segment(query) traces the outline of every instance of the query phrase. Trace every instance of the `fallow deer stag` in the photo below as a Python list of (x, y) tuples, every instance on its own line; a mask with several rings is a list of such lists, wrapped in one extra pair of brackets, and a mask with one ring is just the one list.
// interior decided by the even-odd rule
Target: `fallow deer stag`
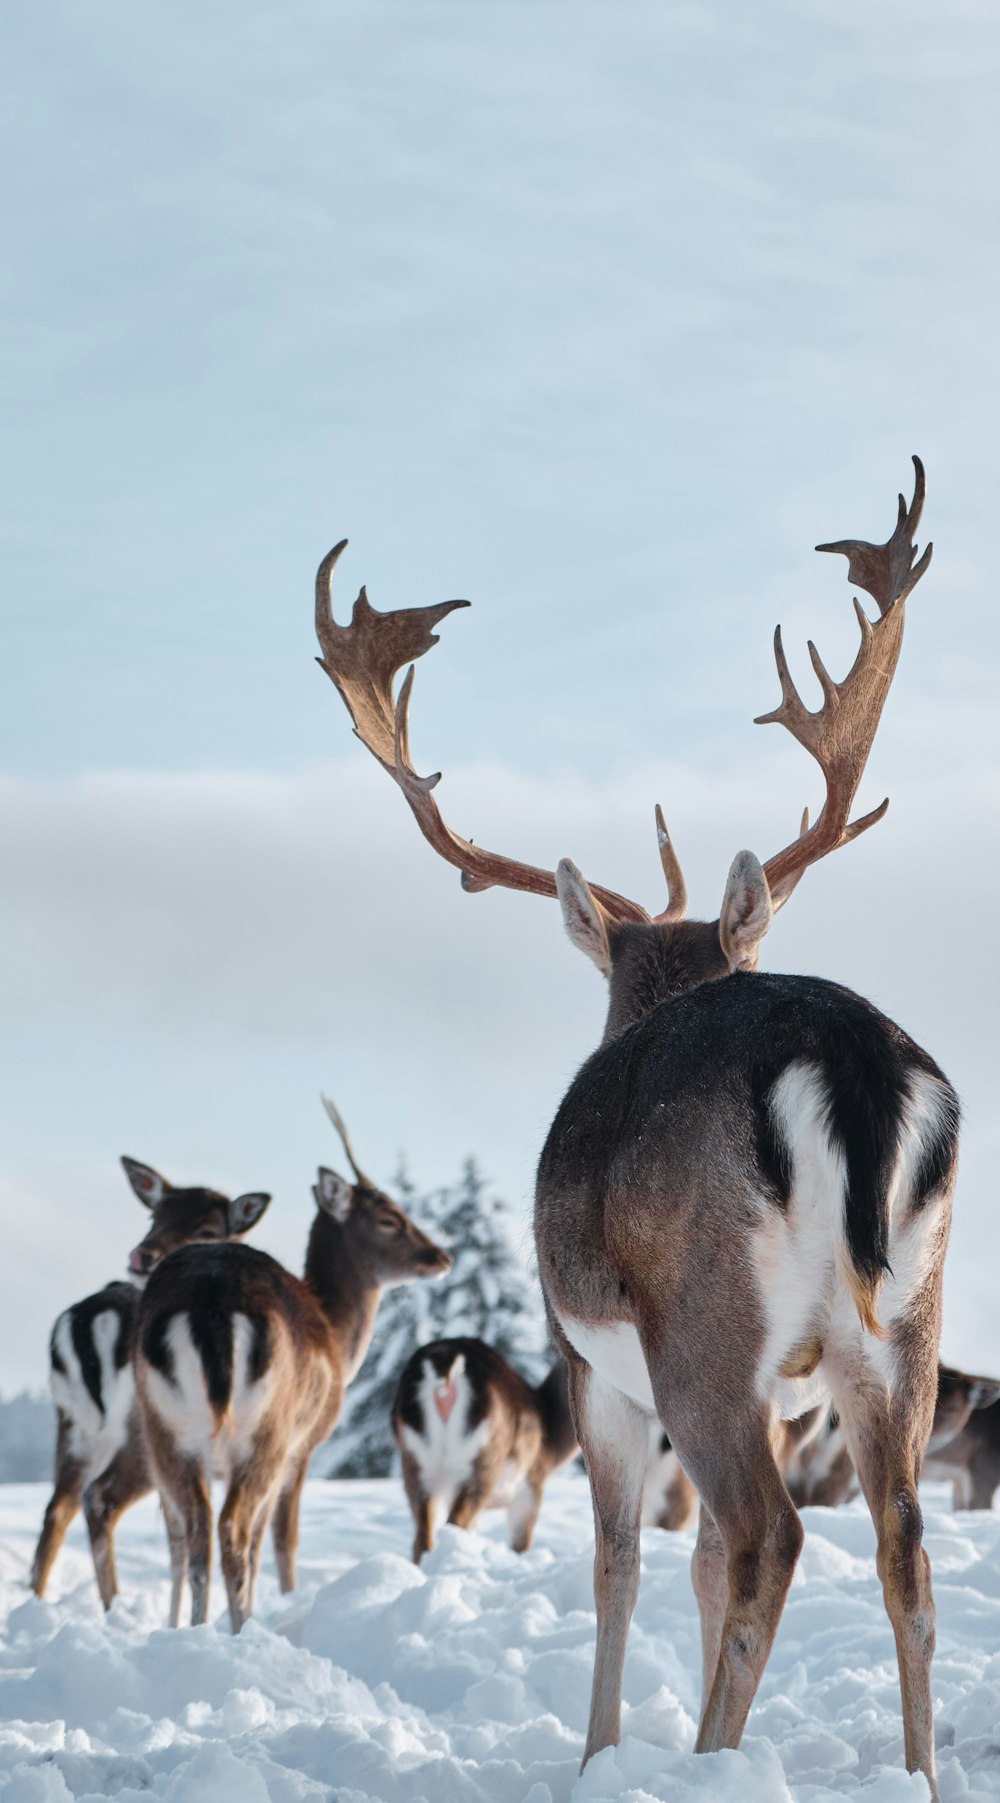
[(568, 859), (552, 874), (486, 851), (450, 830), (410, 758), (408, 718), (413, 666), (393, 698), (393, 673), (435, 643), (432, 627), (461, 602), (378, 615), (361, 592), (348, 629), (332, 620), (328, 584), (342, 544), (319, 565), (316, 615), (323, 667), (337, 686), (361, 738), (401, 788), (423, 834), (473, 891), (496, 885), (559, 897), (569, 936), (609, 981), (607, 1030), (561, 1104), (539, 1162), (535, 1224), (539, 1269), (553, 1332), (568, 1362), (572, 1408), (592, 1487), (596, 1527), (597, 1652), (585, 1759), (619, 1738), (622, 1662), (639, 1579), (639, 1524), (650, 1417), (658, 1418), (703, 1501), (692, 1575), (702, 1617), (703, 1698), (697, 1750), (737, 1746), (778, 1624), (803, 1534), (771, 1449), (777, 1422), (833, 1395), (876, 1527), (878, 1568), (899, 1657), (906, 1765), (935, 1781), (930, 1678), (935, 1616), (916, 1483), (935, 1408), (941, 1284), (956, 1161), (958, 1110), (955, 1094), (929, 1055), (861, 998), (826, 980), (755, 973), (762, 937), (806, 869), (880, 821), (888, 803), (852, 822), (850, 813), (900, 652), (906, 598), (930, 563), (912, 544), (924, 498), (924, 471), (916, 458), (916, 492), (884, 546), (850, 539), (819, 547), (847, 555), (849, 577), (876, 600), (874, 621), (855, 602), (862, 642), (847, 678), (835, 683), (810, 643), (823, 704), (811, 713), (793, 686), (778, 630), (774, 643), (782, 700), (763, 720), (781, 723), (819, 764), (827, 792), (818, 818), (763, 866), (746, 850), (733, 860), (717, 922), (687, 922), (685, 884), (661, 814), (656, 817), (668, 902), (659, 914), (585, 880)]
[(166, 1516), (172, 1575), (171, 1626), (178, 1626), (184, 1581), (190, 1581), (193, 1626), (207, 1619), (211, 1563), (212, 1477), (222, 1478), (228, 1487), (219, 1522), (221, 1560), (234, 1633), (251, 1613), (265, 1530), (271, 1517), (281, 1591), (294, 1589), (301, 1494), (310, 1456), (339, 1420), (346, 1387), (358, 1372), (371, 1338), (381, 1294), (390, 1285), (443, 1274), (453, 1263), (358, 1167), (343, 1121), (332, 1103), (324, 1101), (356, 1178), (353, 1185), (329, 1168), (319, 1168), (303, 1279), (296, 1278), (271, 1257), (248, 1247), (188, 1247), (150, 1277), (140, 1308), (135, 1362), (137, 1389), (150, 1457)]
[(50, 1340), (50, 1386), (57, 1413), (55, 1481), (33, 1563), (31, 1587), (41, 1598), (70, 1524), (83, 1504), (101, 1600), (108, 1610), (118, 1590), (113, 1538), (116, 1524), (126, 1509), (154, 1489), (135, 1400), (132, 1357), (141, 1286), (159, 1260), (187, 1243), (240, 1238), (258, 1222), (271, 1198), (257, 1191), (232, 1200), (205, 1187), (175, 1187), (151, 1167), (123, 1155), (121, 1162), (134, 1192), (152, 1214), (150, 1229), (128, 1257), (132, 1281), (113, 1282), (64, 1311), (56, 1320)]
[(530, 1386), (496, 1349), (477, 1337), (444, 1338), (422, 1346), (410, 1357), (401, 1374), (392, 1413), (393, 1430), (400, 1450), (404, 1484), (415, 1522), (414, 1561), (433, 1547), (437, 1510), (446, 1509), (448, 1523), (470, 1529), (484, 1509), (507, 1508), (509, 1544), (516, 1553), (530, 1549), (546, 1480), (579, 1449), (568, 1401), (566, 1366), (560, 1357), (540, 1386)]

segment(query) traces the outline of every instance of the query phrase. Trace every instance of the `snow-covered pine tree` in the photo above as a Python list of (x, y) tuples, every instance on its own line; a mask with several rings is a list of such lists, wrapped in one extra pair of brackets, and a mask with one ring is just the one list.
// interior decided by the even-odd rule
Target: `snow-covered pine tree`
[(327, 1477), (387, 1476), (396, 1450), (390, 1427), (390, 1412), (401, 1369), (413, 1350), (432, 1339), (462, 1335), (481, 1337), (497, 1348), (529, 1381), (537, 1382), (547, 1369), (545, 1324), (540, 1288), (529, 1262), (526, 1231), (517, 1228), (508, 1205), (491, 1193), (473, 1158), (469, 1158), (456, 1184), (419, 1198), (404, 1169), (391, 1186), (414, 1221), (454, 1254), (453, 1270), (440, 1282), (410, 1283), (388, 1291), (382, 1300), (369, 1353), (347, 1396), (343, 1417), (331, 1440), (317, 1453), (314, 1469)]

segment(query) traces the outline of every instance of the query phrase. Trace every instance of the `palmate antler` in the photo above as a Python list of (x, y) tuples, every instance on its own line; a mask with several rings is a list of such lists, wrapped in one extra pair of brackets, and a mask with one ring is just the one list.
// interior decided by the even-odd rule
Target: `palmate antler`
[[(783, 723), (819, 763), (826, 781), (826, 800), (813, 826), (804, 812), (798, 838), (763, 865), (775, 909), (783, 905), (808, 866), (850, 841), (884, 816), (888, 802), (853, 823), (848, 820), (900, 652), (906, 597), (931, 562), (930, 544), (917, 561), (913, 539), (924, 501), (924, 471), (917, 457), (914, 498), (908, 509), (901, 495), (896, 530), (884, 546), (848, 539), (816, 547), (848, 556), (849, 578), (875, 597), (880, 618), (872, 623), (855, 600), (863, 640), (853, 666), (841, 684), (832, 681), (811, 641), (808, 649), (825, 698), (816, 714), (804, 707), (790, 676), (778, 627), (774, 649), (783, 697), (778, 707), (757, 721)], [(438, 641), (434, 626), (467, 601), (453, 600), (427, 607), (381, 613), (372, 608), (362, 587), (349, 626), (341, 627), (332, 616), (331, 574), (348, 541), (342, 540), (322, 560), (316, 578), (316, 628), (323, 655), (318, 661), (336, 686), (351, 715), (357, 735), (401, 789), (425, 837), (439, 855), (460, 871), (463, 888), (473, 892), (496, 886), (553, 897), (557, 893), (554, 873), (485, 851), (447, 826), (432, 794), (441, 773), (420, 778), (413, 766), (409, 743), (409, 709), (416, 659)], [(656, 809), (657, 842), (668, 889), (668, 906), (656, 916), (616, 892), (591, 884), (590, 890), (611, 921), (677, 921), (686, 914), (686, 886), (660, 807)], [(392, 695), (396, 672), (410, 664), (397, 696)]]
[[(318, 568), (316, 583), (316, 631), (324, 655), (317, 660), (336, 686), (351, 715), (356, 734), (400, 787), (424, 836), (441, 857), (460, 870), (463, 888), (474, 892), (496, 886), (549, 896), (557, 894), (554, 873), (487, 851), (460, 836), (445, 823), (432, 792), (440, 780), (440, 772), (423, 778), (414, 770), (409, 745), (409, 708), (414, 676), (412, 660), (424, 654), (439, 639), (433, 628), (454, 609), (470, 605), (466, 600), (453, 600), (427, 607), (381, 613), (371, 607), (363, 587), (355, 603), (350, 626), (340, 627), (333, 617), (331, 596), (332, 572), (347, 542), (343, 540), (330, 551)], [(682, 879), (661, 811), (657, 810), (658, 841), (670, 899), (668, 910), (658, 918), (681, 918), (687, 901)], [(649, 921), (651, 917), (639, 904), (594, 884), (593, 892), (612, 920)], [(410, 664), (397, 698), (393, 698), (393, 681), (398, 668)]]
[(884, 817), (889, 800), (852, 823), (850, 812), (872, 745), (899, 656), (903, 636), (905, 600), (930, 564), (933, 546), (929, 543), (918, 560), (914, 540), (925, 498), (925, 474), (920, 459), (914, 456), (915, 488), (909, 508), (900, 494), (896, 530), (883, 546), (848, 539), (816, 546), (818, 551), (843, 553), (849, 560), (848, 577), (874, 597), (880, 617), (872, 623), (856, 598), (854, 604), (861, 631), (861, 643), (851, 670), (839, 684), (831, 679), (811, 639), (807, 648), (824, 696), (822, 706), (814, 713), (807, 710), (791, 679), (778, 626), (774, 646), (782, 698), (777, 708), (758, 718), (755, 723), (781, 723), (818, 762), (826, 783), (826, 796), (819, 816), (810, 828), (806, 813), (800, 837), (764, 864), (774, 909), (783, 905), (808, 866), (854, 839)]

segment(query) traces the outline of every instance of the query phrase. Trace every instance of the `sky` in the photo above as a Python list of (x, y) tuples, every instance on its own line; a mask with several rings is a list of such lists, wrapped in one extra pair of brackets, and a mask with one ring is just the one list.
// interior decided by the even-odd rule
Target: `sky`
[(934, 1053), (964, 1097), (964, 1154), (946, 1288), (944, 1352), (971, 1368), (1000, 1371), (995, 1183), (997, 963), (988, 946), (1000, 880), (995, 578), (1000, 20), (985, 3), (762, 0), (758, 7), (570, 0), (174, 5), (156, 10), (102, 0), (71, 10), (37, 0), (10, 13), (0, 83), (0, 224), (4, 704), (0, 711), (0, 1187), (5, 1225), (0, 1390), (45, 1381), (47, 1331), (58, 1308), (118, 1274), (144, 1223), (116, 1160), (125, 1151), (178, 1180), (275, 1194), (257, 1243), (300, 1265), (316, 1164), (338, 1155), (317, 1094), (333, 1094), (373, 1175), (387, 1182), (404, 1156), (418, 1187), (448, 1183), (471, 1152), (525, 1221), (538, 1151), (567, 1080), (603, 1031), (602, 982), (566, 941), (553, 903), (495, 892), (469, 897), (427, 847), (315, 662), (311, 586), (322, 554), (347, 535), (334, 592), (342, 621), (362, 581), (380, 609), (469, 597), (417, 671), (411, 720), (417, 768), (445, 772), (438, 796), (449, 821), (480, 844), (549, 866), (568, 854), (595, 880), (661, 906), (651, 809), (662, 801), (687, 871), (694, 914), (715, 915), (734, 851), (780, 849), (821, 781), (785, 732), (751, 725), (778, 697), (770, 642), (776, 622), (808, 695), (807, 637), (843, 675), (858, 639), (845, 566), (810, 549), (831, 537), (887, 538), (915, 450), (927, 466), (932, 568), (910, 600), (904, 653), (858, 804), (892, 798), (882, 825), (809, 875), (765, 943), (765, 967), (826, 974), (867, 994)]

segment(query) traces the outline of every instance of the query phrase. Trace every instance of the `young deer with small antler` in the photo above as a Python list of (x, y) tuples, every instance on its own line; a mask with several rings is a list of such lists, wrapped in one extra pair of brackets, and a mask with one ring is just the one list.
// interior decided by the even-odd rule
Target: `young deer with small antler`
[(175, 1187), (151, 1167), (123, 1155), (121, 1162), (134, 1192), (152, 1214), (150, 1229), (129, 1256), (130, 1282), (114, 1282), (65, 1310), (57, 1319), (50, 1338), (50, 1386), (57, 1413), (55, 1481), (33, 1563), (31, 1585), (37, 1596), (44, 1596), (52, 1567), (72, 1521), (83, 1504), (101, 1601), (108, 1610), (118, 1590), (114, 1550), (114, 1529), (123, 1512), (154, 1488), (136, 1406), (132, 1359), (141, 1286), (158, 1261), (187, 1243), (241, 1238), (260, 1220), (271, 1198), (257, 1191), (229, 1200), (217, 1191), (201, 1187)]
[(737, 1746), (768, 1655), (803, 1537), (773, 1453), (776, 1422), (833, 1395), (877, 1529), (878, 1567), (899, 1656), (906, 1763), (935, 1782), (930, 1677), (935, 1615), (916, 1482), (935, 1407), (942, 1270), (956, 1161), (958, 1101), (938, 1067), (911, 1039), (861, 998), (826, 980), (755, 973), (762, 937), (806, 869), (882, 819), (887, 803), (853, 823), (849, 815), (899, 655), (906, 598), (930, 562), (913, 547), (925, 489), (918, 459), (914, 498), (884, 546), (849, 540), (819, 548), (846, 554), (851, 578), (877, 601), (873, 622), (856, 602), (862, 644), (847, 678), (836, 684), (810, 644), (823, 705), (812, 714), (794, 689), (778, 632), (774, 643), (783, 699), (772, 714), (820, 764), (827, 792), (817, 821), (762, 867), (749, 851), (734, 859), (717, 922), (688, 922), (681, 870), (659, 811), (656, 819), (669, 905), (655, 916), (617, 893), (588, 884), (569, 860), (551, 874), (487, 852), (448, 829), (432, 795), (438, 777), (419, 778), (410, 759), (408, 721), (412, 666), (394, 700), (393, 673), (436, 641), (431, 628), (461, 602), (377, 615), (361, 591), (349, 629), (331, 619), (328, 587), (341, 544), (320, 564), (316, 624), (325, 667), (352, 715), (357, 733), (401, 788), (424, 836), (475, 891), (495, 885), (559, 897), (568, 934), (610, 983), (606, 1034), (561, 1103), (539, 1163), (535, 1226), (540, 1275), (554, 1335), (568, 1362), (573, 1411), (591, 1482), (596, 1522), (597, 1650), (586, 1758), (619, 1738), (623, 1656), (639, 1578), (639, 1523), (651, 1417), (660, 1421), (702, 1501), (693, 1575), (702, 1618), (704, 1691), (697, 1750)]
[(403, 1367), (393, 1407), (392, 1426), (401, 1454), (404, 1485), (415, 1523), (414, 1560), (433, 1547), (437, 1510), (444, 1507), (449, 1524), (471, 1529), (484, 1509), (507, 1508), (510, 1545), (518, 1553), (530, 1548), (547, 1478), (579, 1450), (568, 1401), (566, 1366), (560, 1357), (540, 1386), (530, 1386), (496, 1349), (476, 1337), (443, 1338), (420, 1347)]
[(371, 1339), (382, 1290), (394, 1284), (442, 1275), (453, 1263), (358, 1167), (344, 1124), (333, 1103), (323, 1102), (342, 1142), (356, 1182), (321, 1166), (313, 1193), (316, 1207), (301, 1280), (262, 1252), (241, 1246), (188, 1248), (152, 1275), (141, 1302), (135, 1359), (137, 1388), (151, 1461), (166, 1516), (172, 1571), (171, 1625), (178, 1625), (185, 1578), (190, 1582), (193, 1626), (207, 1620), (211, 1559), (213, 1476), (226, 1480), (227, 1491), (219, 1522), (221, 1560), (234, 1633), (251, 1614), (264, 1534), (272, 1514), (275, 1553), (282, 1592), (295, 1588), (300, 1498), (310, 1456), (339, 1421), (345, 1391), (360, 1367)]

